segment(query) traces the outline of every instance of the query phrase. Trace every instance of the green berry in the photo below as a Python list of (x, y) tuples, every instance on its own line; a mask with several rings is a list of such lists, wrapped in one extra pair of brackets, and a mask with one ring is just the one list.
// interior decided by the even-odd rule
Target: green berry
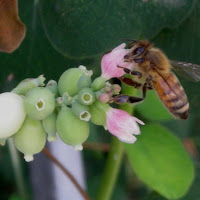
[(26, 114), (24, 107), (24, 101), (22, 97), (14, 93), (8, 92), (0, 94), (0, 139), (4, 139), (9, 137), (16, 133), (20, 128), (25, 120)]
[(80, 90), (78, 94), (78, 98), (77, 98), (79, 102), (85, 105), (90, 105), (94, 102), (95, 98), (95, 95), (91, 88), (84, 88)]
[(44, 147), (46, 140), (46, 134), (44, 130), (40, 121), (32, 119), (28, 117), (27, 117), (24, 122), (22, 126), (18, 132), (13, 136), (14, 143), (17, 149), (24, 154), (24, 157), (27, 162), (32, 161), (33, 159), (33, 155), (40, 152)]
[(47, 139), (49, 142), (54, 141), (58, 140), (57, 139), (56, 132), (56, 115), (57, 114), (53, 113), (51, 114), (46, 118), (42, 121), (42, 124), (44, 129), (48, 135)]
[(53, 93), (56, 98), (58, 95), (58, 89), (57, 82), (55, 80), (51, 80), (47, 83), (46, 88), (48, 89)]
[(104, 104), (98, 101), (96, 101), (91, 105), (90, 104), (89, 109), (91, 116), (90, 121), (96, 125), (103, 125), (105, 128), (106, 124), (106, 116), (105, 112), (101, 109), (99, 105)]
[(17, 87), (12, 90), (12, 92), (20, 95), (26, 95), (27, 92), (33, 88), (41, 86), (44, 86), (44, 83), (45, 79), (43, 75), (41, 75), (37, 78), (29, 78), (22, 81), (17, 85)]
[(72, 104), (72, 111), (80, 120), (89, 121), (89, 120), (91, 116), (89, 112), (89, 110), (88, 106), (81, 104), (76, 101), (75, 100)]
[(70, 108), (64, 107), (66, 108), (62, 108), (58, 115), (56, 124), (57, 128), (57, 131), (59, 136), (64, 143), (74, 146), (80, 145), (85, 142), (89, 135), (89, 123), (85, 121), (81, 120), (75, 116)]
[(83, 74), (83, 70), (82, 70), (78, 68), (72, 68), (67, 70), (66, 70), (61, 76), (58, 82), (58, 90), (60, 95), (61, 95), (62, 97), (63, 93), (67, 92), (70, 96), (72, 96), (76, 95), (78, 91), (77, 84), (77, 83), (79, 79)]
[(103, 88), (104, 88), (106, 81), (106, 79), (101, 76), (97, 78), (92, 82), (91, 87), (93, 90), (93, 91), (97, 91)]
[(79, 90), (86, 87), (90, 87), (91, 83), (91, 77), (88, 75), (83, 75), (83, 77), (82, 75), (78, 81), (77, 86), (78, 90)]
[(32, 118), (38, 120), (43, 120), (53, 112), (55, 107), (55, 101), (53, 93), (48, 89), (39, 87), (35, 88), (33, 88), (33, 89), (29, 91), (25, 97), (24, 101), (25, 109), (26, 113)]

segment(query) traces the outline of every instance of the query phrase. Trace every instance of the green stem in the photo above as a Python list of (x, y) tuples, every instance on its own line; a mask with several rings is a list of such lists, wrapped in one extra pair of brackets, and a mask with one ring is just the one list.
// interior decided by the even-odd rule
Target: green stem
[[(124, 151), (123, 144), (123, 143), (113, 136), (112, 138), (112, 142), (110, 148), (111, 148), (108, 156), (105, 168), (101, 182), (99, 190), (97, 195), (97, 199), (95, 200), (109, 200), (111, 197), (115, 184), (118, 174), (122, 161)], [(135, 90), (131, 87), (130, 87), (123, 85), (122, 89), (122, 93), (125, 94), (134, 96), (135, 94), (136, 96), (136, 90)], [(126, 105), (121, 105), (120, 108), (126, 111), (130, 114), (134, 113), (133, 112), (133, 107), (132, 105), (124, 104)]]
[(115, 137), (113, 136), (112, 138), (112, 142), (110, 147), (110, 151), (108, 156), (105, 168), (101, 182), (101, 183), (97, 197), (97, 200), (109, 200), (112, 194), (113, 189), (115, 184), (120, 167), (124, 151), (122, 143)]
[(8, 139), (8, 145), (11, 157), (13, 167), (16, 180), (17, 189), (19, 194), (20, 195), (22, 200), (26, 200), (27, 198), (26, 190), (25, 188), (25, 184), (23, 180), (23, 177), (21, 168), (20, 164), (19, 153), (17, 152), (12, 138)]

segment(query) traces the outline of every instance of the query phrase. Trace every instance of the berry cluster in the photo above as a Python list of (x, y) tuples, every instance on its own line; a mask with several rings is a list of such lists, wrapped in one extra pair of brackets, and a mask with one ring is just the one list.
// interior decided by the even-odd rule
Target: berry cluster
[(46, 140), (46, 132), (48, 141), (56, 141), (58, 135), (61, 140), (65, 143), (72, 146), (77, 150), (82, 150), (82, 144), (87, 140), (90, 131), (89, 120), (96, 125), (101, 125), (120, 140), (127, 143), (132, 143), (136, 141), (135, 135), (140, 134), (140, 130), (137, 123), (145, 124), (138, 119), (131, 116), (123, 110), (113, 108), (108, 104), (111, 102), (113, 95), (119, 94), (121, 89), (119, 85), (107, 83), (110, 78), (123, 76), (124, 71), (116, 66), (118, 65), (130, 68), (123, 59), (128, 50), (123, 48), (126, 46), (122, 44), (106, 55), (102, 59), (101, 66), (102, 72), (101, 76), (92, 81), (91, 77), (93, 73), (90, 69), (89, 72), (83, 65), (76, 68), (72, 68), (65, 71), (61, 76), (58, 82), (51, 80), (45, 85), (44, 83), (45, 79), (42, 75), (34, 79), (26, 79), (18, 84), (10, 93), (4, 93), (0, 94), (0, 136), (1, 144), (4, 145), (7, 138), (12, 137), (15, 145), (18, 150), (23, 153), (26, 161), (33, 161), (33, 155), (41, 151), (44, 147)]

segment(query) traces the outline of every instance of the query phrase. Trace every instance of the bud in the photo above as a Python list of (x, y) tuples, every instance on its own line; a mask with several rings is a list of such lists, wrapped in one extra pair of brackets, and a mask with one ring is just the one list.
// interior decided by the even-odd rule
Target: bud
[(28, 92), (24, 99), (25, 110), (28, 115), (32, 118), (38, 120), (42, 120), (44, 119), (54, 111), (55, 105), (55, 101), (53, 93), (48, 89), (39, 87), (35, 88), (34, 88)]
[(113, 94), (115, 95), (120, 93), (121, 89), (120, 85), (116, 84), (113, 84), (112, 86)]
[(90, 105), (94, 102), (95, 98), (94, 92), (93, 92), (91, 88), (84, 88), (80, 90), (78, 94), (78, 101), (83, 104), (86, 105)]
[(16, 133), (19, 130), (23, 123), (26, 115), (24, 107), (24, 101), (22, 97), (14, 93), (8, 92), (0, 94), (0, 139), (4, 139), (9, 137)]
[(100, 102), (104, 103), (108, 103), (111, 99), (111, 98), (110, 94), (106, 93), (101, 93), (98, 98)]
[(105, 112), (101, 109), (99, 107), (100, 104), (104, 104), (103, 103), (96, 101), (91, 105), (90, 104), (89, 109), (91, 116), (90, 121), (96, 125), (101, 125), (105, 127), (106, 125), (106, 116)]
[(71, 105), (72, 101), (72, 97), (66, 92), (64, 94), (63, 92), (62, 99), (63, 103), (66, 105)]
[(87, 139), (89, 135), (89, 123), (85, 121), (81, 120), (75, 116), (70, 108), (65, 107), (59, 112), (56, 123), (57, 129), (58, 134), (62, 141), (67, 144), (70, 145), (74, 146), (83, 144)]
[(28, 162), (33, 160), (33, 155), (40, 152), (44, 147), (46, 140), (46, 134), (44, 130), (40, 121), (32, 119), (31, 118), (27, 116), (22, 126), (18, 132), (13, 136), (13, 140), (15, 145), (18, 150), (24, 154), (24, 159)]
[(104, 91), (108, 93), (112, 91), (112, 85), (108, 82), (106, 82), (104, 89)]
[(89, 120), (91, 116), (89, 112), (89, 110), (88, 106), (81, 104), (76, 101), (75, 100), (72, 104), (72, 111), (80, 120), (89, 121)]
[(41, 75), (37, 78), (29, 78), (22, 81), (17, 85), (17, 87), (12, 90), (12, 92), (20, 95), (26, 95), (27, 92), (33, 88), (41, 86), (44, 86), (44, 83), (45, 79), (43, 75)]
[(92, 82), (91, 87), (93, 90), (93, 91), (97, 91), (103, 88), (104, 88), (106, 81), (106, 79), (101, 76), (97, 78)]
[(58, 95), (58, 89), (57, 82), (55, 80), (51, 80), (47, 83), (46, 88), (48, 89), (53, 93), (56, 98)]
[(83, 70), (78, 68), (72, 68), (67, 70), (61, 75), (61, 76), (58, 82), (58, 89), (59, 93), (61, 96), (66, 92), (71, 96), (72, 96), (76, 95), (78, 91), (77, 84), (79, 79), (83, 74)]
[(57, 114), (53, 113), (51, 114), (46, 118), (42, 121), (42, 124), (45, 131), (48, 135), (47, 139), (49, 142), (54, 141), (58, 140), (57, 139), (56, 132), (56, 115)]

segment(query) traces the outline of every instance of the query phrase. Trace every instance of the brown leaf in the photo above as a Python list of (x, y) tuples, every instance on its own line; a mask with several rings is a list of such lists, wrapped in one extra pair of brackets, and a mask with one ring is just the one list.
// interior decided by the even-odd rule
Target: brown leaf
[(26, 27), (25, 26), (20, 20), (18, 14), (18, 9), (17, 0), (0, 0), (0, 51), (10, 53), (14, 51), (21, 43), (25, 36), (26, 31)]

